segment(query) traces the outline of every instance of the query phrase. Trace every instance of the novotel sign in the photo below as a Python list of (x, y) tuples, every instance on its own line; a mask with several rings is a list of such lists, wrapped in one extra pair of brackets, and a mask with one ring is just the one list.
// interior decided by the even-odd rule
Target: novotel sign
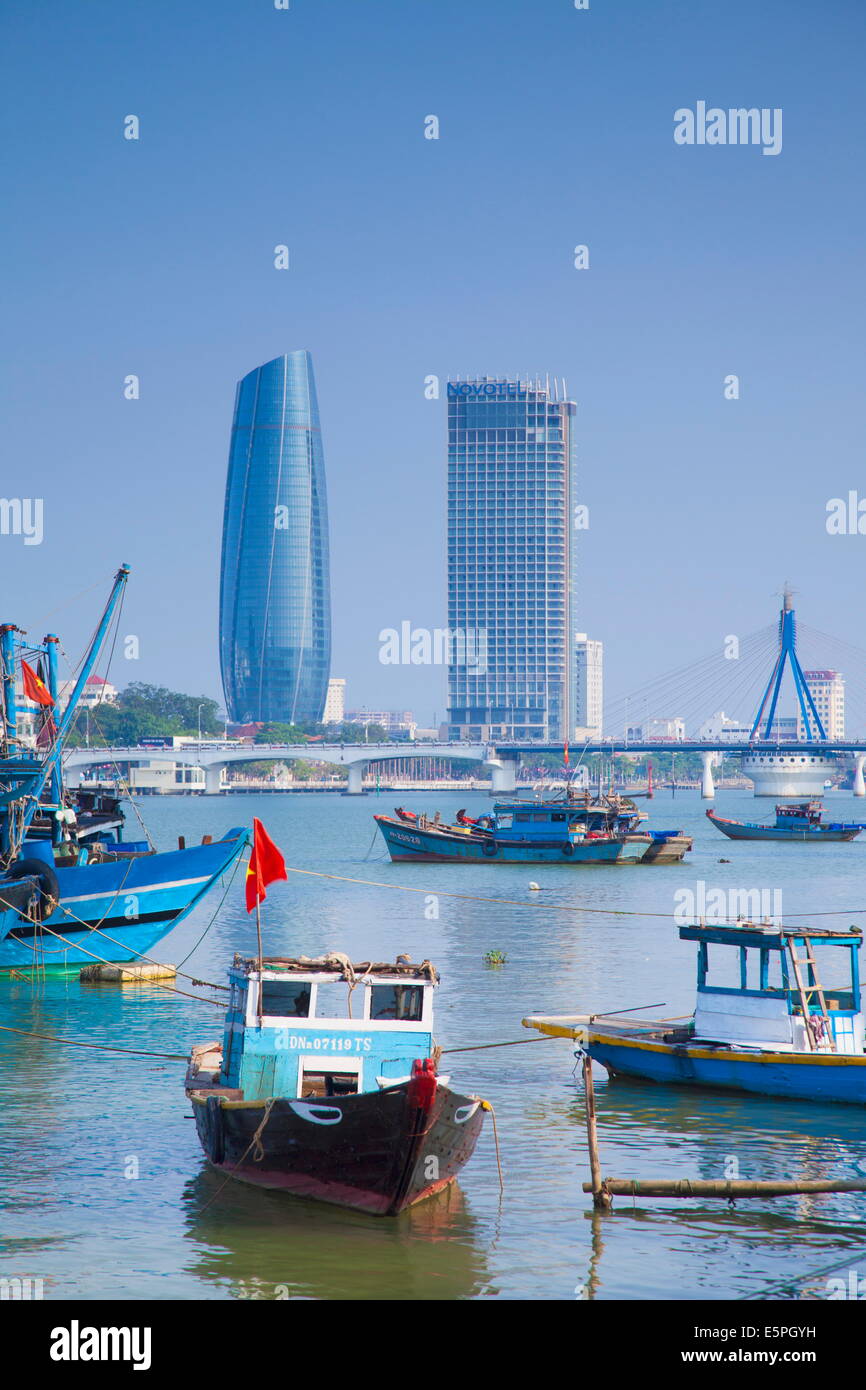
[(448, 398), (468, 398), (472, 399), (487, 398), (500, 399), (517, 398), (519, 394), (527, 392), (527, 386), (517, 382), (505, 381), (501, 382), (448, 382)]

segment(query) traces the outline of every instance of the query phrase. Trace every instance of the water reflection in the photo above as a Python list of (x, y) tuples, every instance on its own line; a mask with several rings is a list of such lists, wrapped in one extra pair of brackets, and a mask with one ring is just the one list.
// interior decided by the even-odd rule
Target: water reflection
[(316, 1202), (261, 1191), (205, 1168), (183, 1188), (188, 1240), (195, 1242), (196, 1252), (188, 1272), (226, 1287), (231, 1297), (272, 1300), (294, 1298), (374, 1300), (453, 1300), (493, 1293), (483, 1252), (476, 1242), (476, 1226), (461, 1189), (456, 1184), (395, 1218), (377, 1218)]

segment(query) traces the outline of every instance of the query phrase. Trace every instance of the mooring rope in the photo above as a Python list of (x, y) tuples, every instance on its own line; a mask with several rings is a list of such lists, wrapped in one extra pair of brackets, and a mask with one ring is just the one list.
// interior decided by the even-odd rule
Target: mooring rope
[[(621, 917), (655, 918), (670, 921), (673, 913), (604, 908), (508, 899), (444, 891), (438, 888), (421, 887), (371, 880), (304, 869), (286, 865), (287, 872), (337, 881), (424, 895), (451, 898), (475, 902), (522, 907), (537, 911), (547, 910)], [(866, 912), (866, 908), (787, 914), (788, 918), (862, 915)], [(721, 925), (728, 922), (735, 924), (743, 919), (719, 919), (713, 925)]]
[(125, 1048), (112, 1045), (86, 1042), (81, 1040), (65, 1038), (36, 1031), (15, 1028), (8, 1025), (0, 1024), (0, 1030), (18, 1035), (40, 1039), (71, 1046), (114, 1052), (132, 1055), (141, 1055), (168, 1060), (188, 1061), (188, 1056), (184, 1054), (171, 1054), (140, 1049)]

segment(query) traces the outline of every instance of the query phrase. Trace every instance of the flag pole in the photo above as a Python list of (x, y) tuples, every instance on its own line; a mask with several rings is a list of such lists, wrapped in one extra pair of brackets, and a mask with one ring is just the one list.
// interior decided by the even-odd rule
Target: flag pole
[(263, 957), (260, 901), (257, 896), (256, 905), (256, 922), (258, 953), (258, 962), (259, 982), (257, 1011), (258, 1017), (258, 1027), (262, 1028), (262, 1023), (263, 1011), (262, 1007), (263, 985), (262, 975), (263, 971)]

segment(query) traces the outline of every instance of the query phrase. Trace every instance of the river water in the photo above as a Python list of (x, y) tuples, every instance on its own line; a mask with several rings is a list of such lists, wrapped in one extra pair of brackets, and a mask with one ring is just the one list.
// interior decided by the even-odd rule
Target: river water
[[(43, 1279), (45, 1298), (198, 1299), (250, 1298), (453, 1299), (705, 1299), (761, 1297), (776, 1283), (845, 1259), (866, 1276), (862, 1236), (864, 1194), (741, 1202), (620, 1200), (612, 1216), (595, 1217), (580, 1184), (588, 1178), (582, 1092), (569, 1042), (544, 1039), (524, 1046), (455, 1054), (447, 1067), (457, 1088), (481, 1094), (495, 1106), (505, 1183), (501, 1197), (489, 1118), (474, 1156), (453, 1189), (395, 1219), (375, 1218), (248, 1188), (207, 1170), (182, 1088), (183, 1062), (60, 1046), (52, 1042), (0, 1033), (0, 1277)], [(784, 914), (839, 911), (815, 925), (861, 923), (866, 841), (822, 846), (731, 843), (706, 821), (698, 793), (662, 791), (647, 805), (655, 828), (683, 827), (696, 838), (684, 865), (615, 867), (391, 865), (374, 834), (372, 814), (397, 800), (422, 810), (490, 809), (482, 793), (349, 797), (307, 794), (150, 799), (144, 817), (160, 849), (260, 817), (292, 867), (378, 882), (389, 888), (295, 874), (271, 888), (264, 911), (266, 953), (314, 954), (334, 948), (358, 958), (429, 957), (441, 972), (435, 1034), (445, 1049), (526, 1037), (523, 1015), (611, 1010), (653, 1003), (663, 1017), (692, 1012), (696, 948), (679, 940), (672, 917), (684, 891), (762, 889), (781, 891)], [(616, 1081), (595, 1069), (602, 1171), (615, 1177), (866, 1177), (866, 1135), (858, 1108), (777, 1101)], [(222, 1009), (153, 987), (82, 986), (75, 978), (0, 982), (0, 1020), (14, 1027), (88, 1041), (176, 1054), (221, 1035)], [(219, 890), (153, 952), (196, 975), (220, 983), (234, 951), (255, 952), (255, 924), (245, 914), (241, 872), (200, 944), (221, 897)], [(722, 814), (763, 820), (773, 803), (730, 790), (714, 803)], [(837, 792), (826, 797), (833, 818), (866, 819), (866, 803)], [(809, 1296), (827, 1297), (826, 1277), (814, 1277), (799, 1288)], [(505, 952), (504, 966), (485, 965), (489, 950)]]

